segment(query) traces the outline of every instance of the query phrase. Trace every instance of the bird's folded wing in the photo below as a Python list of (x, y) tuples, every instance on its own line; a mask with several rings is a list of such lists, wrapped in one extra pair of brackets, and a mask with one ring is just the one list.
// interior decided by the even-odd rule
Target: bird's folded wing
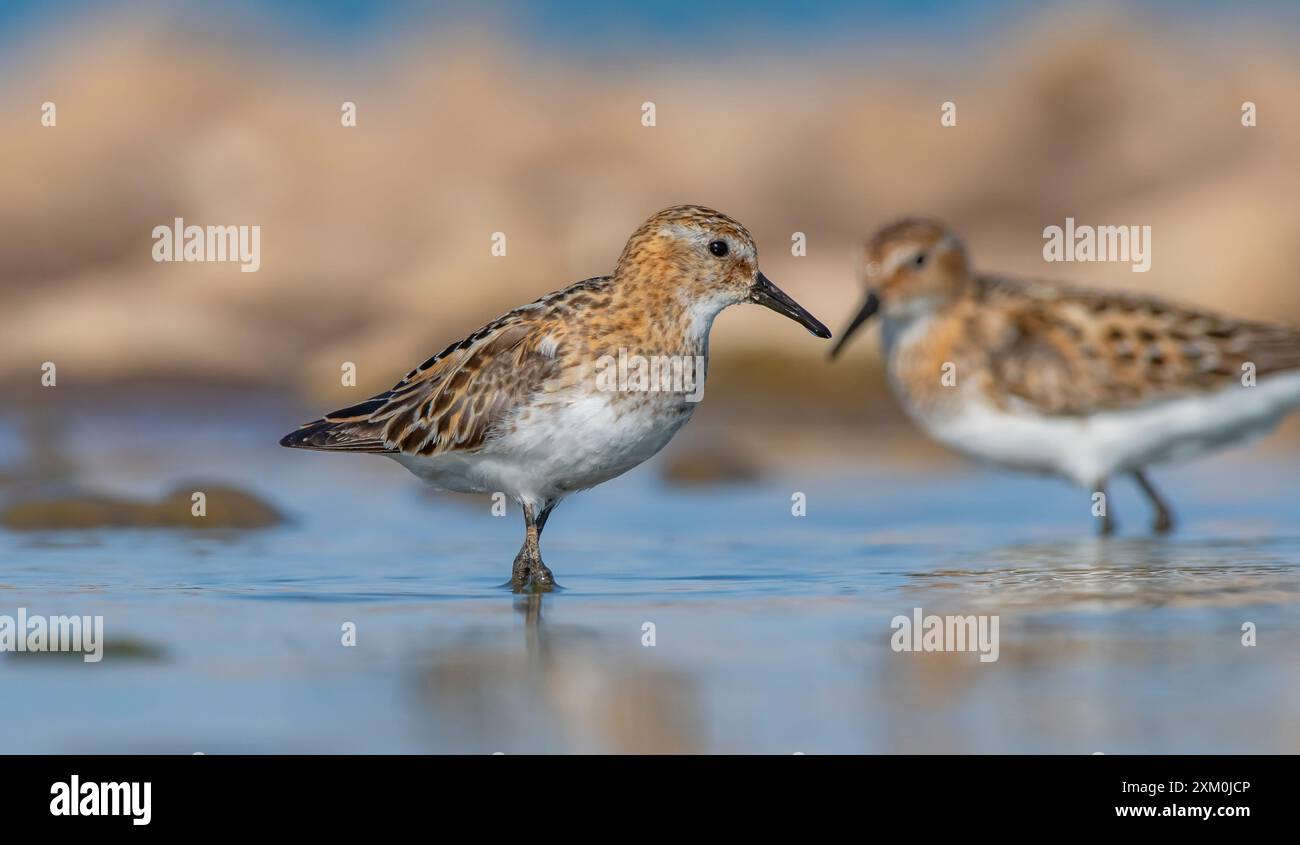
[(1047, 283), (986, 278), (982, 297), (997, 317), (983, 320), (974, 332), (986, 361), (993, 394), (1008, 396), (1044, 415), (1082, 415), (1101, 410), (1123, 410), (1166, 399), (1216, 392), (1239, 384), (1248, 363), (1257, 377), (1300, 369), (1300, 333), (1289, 327), (1233, 319), (1147, 297), (1088, 290)]
[(526, 403), (558, 369), (553, 348), (544, 353), (539, 347), (543, 334), (536, 322), (513, 312), (426, 361), (389, 390), (366, 401), (332, 413), (299, 428), (281, 441), (283, 446), (342, 451), (431, 455), (480, 449), (514, 411)]

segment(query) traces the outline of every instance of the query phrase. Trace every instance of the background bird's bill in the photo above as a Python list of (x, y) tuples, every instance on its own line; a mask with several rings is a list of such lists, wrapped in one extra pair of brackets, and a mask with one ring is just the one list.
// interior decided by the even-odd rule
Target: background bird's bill
[(817, 337), (828, 339), (832, 336), (828, 328), (774, 284), (760, 272), (751, 290), (751, 301), (764, 306), (801, 324)]
[(835, 358), (853, 334), (872, 316), (876, 313), (879, 307), (879, 300), (875, 292), (868, 292), (866, 299), (858, 312), (844, 330), (839, 340), (833, 347), (830, 353), (831, 359)]

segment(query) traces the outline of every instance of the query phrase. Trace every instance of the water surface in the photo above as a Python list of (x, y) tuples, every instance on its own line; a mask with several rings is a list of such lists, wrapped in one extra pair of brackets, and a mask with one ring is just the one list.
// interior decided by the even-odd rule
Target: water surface
[[(653, 463), (560, 505), (545, 533), (543, 553), (564, 591), (525, 599), (502, 589), (523, 530), (517, 507), (497, 519), (486, 498), (431, 495), (395, 463), (372, 457), (291, 452), (274, 446), (281, 424), (148, 420), (127, 416), (67, 431), (84, 485), (151, 497), (187, 478), (221, 480), (260, 494), (291, 516), (283, 527), (247, 532), (160, 530), (0, 532), (0, 613), (103, 614), (109, 650), (98, 665), (65, 656), (0, 655), (0, 752), (738, 752), (787, 753), (966, 752), (1300, 752), (1300, 511), (1292, 491), (1300, 456), (1246, 450), (1158, 475), (1183, 523), (1169, 540), (1142, 536), (1148, 514), (1135, 489), (1118, 483), (1112, 493), (1123, 535), (1107, 542), (1093, 537), (1088, 496), (1056, 482), (979, 470), (923, 475), (867, 466), (773, 473), (758, 483), (681, 488), (665, 484)], [(926, 613), (998, 615), (999, 660), (982, 664), (975, 654), (893, 652), (890, 620), (917, 607)], [(1243, 623), (1256, 626), (1258, 645), (1242, 646)], [(356, 647), (341, 645), (344, 623), (356, 625)], [(794, 493), (806, 496), (806, 516), (791, 515)], [(5, 454), (19, 461), (22, 446), (11, 436)], [(642, 645), (646, 622), (654, 625), (655, 645)]]

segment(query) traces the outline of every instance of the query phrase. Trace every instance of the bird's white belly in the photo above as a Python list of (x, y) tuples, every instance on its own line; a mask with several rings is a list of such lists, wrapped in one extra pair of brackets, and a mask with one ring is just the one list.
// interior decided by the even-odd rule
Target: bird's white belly
[(664, 446), (693, 412), (694, 404), (681, 402), (680, 396), (610, 392), (588, 392), (561, 399), (557, 397), (520, 411), (512, 430), (489, 442), (479, 452), (429, 456), (392, 455), (396, 460), (420, 478), (438, 488), (459, 492), (503, 492), (519, 501), (542, 502), (607, 481), (650, 458)]
[(1254, 387), (1236, 386), (1211, 394), (1170, 400), (1130, 410), (1097, 413), (1086, 417), (1048, 417), (1030, 413), (1005, 411), (975, 400), (962, 405), (960, 410), (941, 418), (919, 419), (923, 426), (937, 439), (970, 456), (1017, 469), (1061, 474), (1087, 487), (1116, 474), (1140, 469), (1147, 465), (1188, 459), (1217, 448), (1265, 434), (1290, 410), (1300, 404), (1300, 372), (1261, 377)]

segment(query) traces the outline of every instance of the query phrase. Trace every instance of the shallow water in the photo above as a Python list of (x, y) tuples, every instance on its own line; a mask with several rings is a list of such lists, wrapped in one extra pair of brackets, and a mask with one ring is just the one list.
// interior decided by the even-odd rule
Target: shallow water
[[(275, 424), (122, 417), (67, 431), (86, 485), (154, 496), (183, 478), (217, 479), (257, 492), (292, 516), (284, 527), (249, 532), (111, 531), (0, 533), (0, 614), (103, 614), (108, 651), (100, 664), (70, 656), (0, 655), (0, 752), (806, 752), (1300, 752), (1300, 511), (1293, 494), (1300, 456), (1247, 450), (1157, 475), (1183, 522), (1171, 540), (1142, 537), (1148, 514), (1135, 489), (1121, 484), (1111, 491), (1122, 534), (1110, 542), (1093, 538), (1088, 495), (1056, 482), (977, 470), (920, 476), (862, 466), (812, 474), (788, 470), (755, 484), (682, 489), (666, 486), (653, 463), (560, 505), (548, 526), (542, 548), (564, 591), (525, 599), (501, 589), (523, 531), (518, 509), (494, 518), (487, 499), (430, 495), (396, 464), (370, 456), (324, 455), (278, 449)], [(969, 653), (895, 653), (890, 619), (923, 613), (997, 615), (1000, 637), (995, 663)], [(793, 493), (806, 494), (807, 516), (791, 515)], [(1259, 644), (1243, 647), (1241, 627), (1255, 624)], [(356, 647), (340, 644), (346, 622), (356, 624)], [(654, 624), (654, 647), (643, 645), (643, 624)], [(22, 451), (11, 436), (4, 449), (12, 459)]]

